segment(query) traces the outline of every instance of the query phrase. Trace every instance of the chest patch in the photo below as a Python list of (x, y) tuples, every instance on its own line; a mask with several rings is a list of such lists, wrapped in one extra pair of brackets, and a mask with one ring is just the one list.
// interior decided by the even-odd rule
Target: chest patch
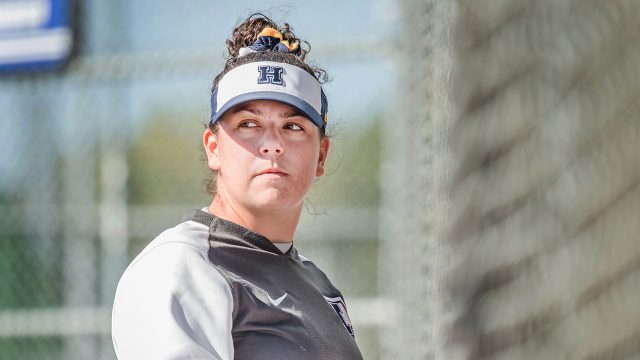
[(342, 297), (329, 297), (323, 296), (328, 303), (334, 310), (337, 314), (341, 320), (343, 324), (351, 336), (354, 337), (353, 328), (349, 317), (347, 312), (345, 303)]

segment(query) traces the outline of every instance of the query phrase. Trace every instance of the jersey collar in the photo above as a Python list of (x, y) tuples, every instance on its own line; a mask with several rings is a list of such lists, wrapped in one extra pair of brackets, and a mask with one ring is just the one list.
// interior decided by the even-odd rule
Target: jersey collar
[(282, 253), (269, 239), (242, 226), (235, 223), (218, 217), (214, 215), (199, 209), (194, 209), (186, 212), (183, 217), (183, 221), (195, 221), (209, 227), (209, 241), (225, 243), (229, 245), (258, 249), (279, 255), (284, 255), (292, 257), (297, 257), (297, 250), (292, 246), (286, 253)]

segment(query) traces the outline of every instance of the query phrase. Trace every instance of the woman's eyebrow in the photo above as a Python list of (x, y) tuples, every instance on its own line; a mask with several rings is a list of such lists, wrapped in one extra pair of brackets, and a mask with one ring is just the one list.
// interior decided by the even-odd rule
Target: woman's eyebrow
[(247, 106), (245, 105), (246, 106), (241, 106), (235, 109), (233, 112), (236, 113), (243, 111), (247, 111), (257, 116), (262, 116), (263, 114), (263, 112), (261, 110)]
[(283, 114), (279, 115), (282, 117), (288, 118), (298, 116), (304, 116), (301, 112), (295, 109), (281, 113)]

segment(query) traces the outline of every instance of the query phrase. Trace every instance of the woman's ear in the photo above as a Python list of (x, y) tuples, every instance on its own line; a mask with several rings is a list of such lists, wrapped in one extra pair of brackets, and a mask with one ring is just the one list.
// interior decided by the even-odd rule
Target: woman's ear
[(211, 170), (218, 171), (220, 168), (220, 164), (218, 154), (218, 142), (217, 135), (208, 128), (204, 131), (203, 138), (203, 143), (207, 157), (207, 162), (208, 166)]
[(324, 164), (326, 160), (330, 145), (330, 141), (328, 137), (323, 137), (321, 140), (320, 145), (320, 149), (318, 163), (316, 171), (316, 176), (322, 176), (324, 173)]

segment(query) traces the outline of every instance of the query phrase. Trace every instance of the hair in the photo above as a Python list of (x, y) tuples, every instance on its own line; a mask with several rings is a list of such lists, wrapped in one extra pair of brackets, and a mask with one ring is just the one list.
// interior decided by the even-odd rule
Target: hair
[[(226, 40), (228, 52), (223, 70), (213, 79), (211, 91), (212, 93), (223, 77), (230, 71), (239, 66), (253, 62), (264, 61), (270, 61), (284, 63), (296, 66), (304, 70), (316, 78), (321, 85), (329, 80), (327, 72), (323, 69), (317, 66), (305, 62), (306, 55), (310, 52), (311, 48), (310, 44), (306, 41), (302, 40), (296, 36), (288, 23), (284, 23), (284, 26), (279, 26), (271, 19), (261, 13), (254, 13), (249, 16), (233, 30), (231, 38)], [(250, 46), (255, 42), (259, 33), (268, 26), (279, 31), (282, 35), (284, 41), (288, 41), (290, 44), (299, 43), (301, 50), (299, 54), (271, 51), (249, 53), (243, 56), (239, 56), (239, 52), (241, 48)], [(205, 184), (207, 193), (213, 196), (216, 192), (216, 173), (214, 170), (213, 176), (205, 180)], [(211, 132), (216, 133), (218, 129), (219, 123), (211, 124), (207, 122), (206, 126)], [(320, 129), (320, 137), (323, 138), (327, 136), (324, 129)]]

